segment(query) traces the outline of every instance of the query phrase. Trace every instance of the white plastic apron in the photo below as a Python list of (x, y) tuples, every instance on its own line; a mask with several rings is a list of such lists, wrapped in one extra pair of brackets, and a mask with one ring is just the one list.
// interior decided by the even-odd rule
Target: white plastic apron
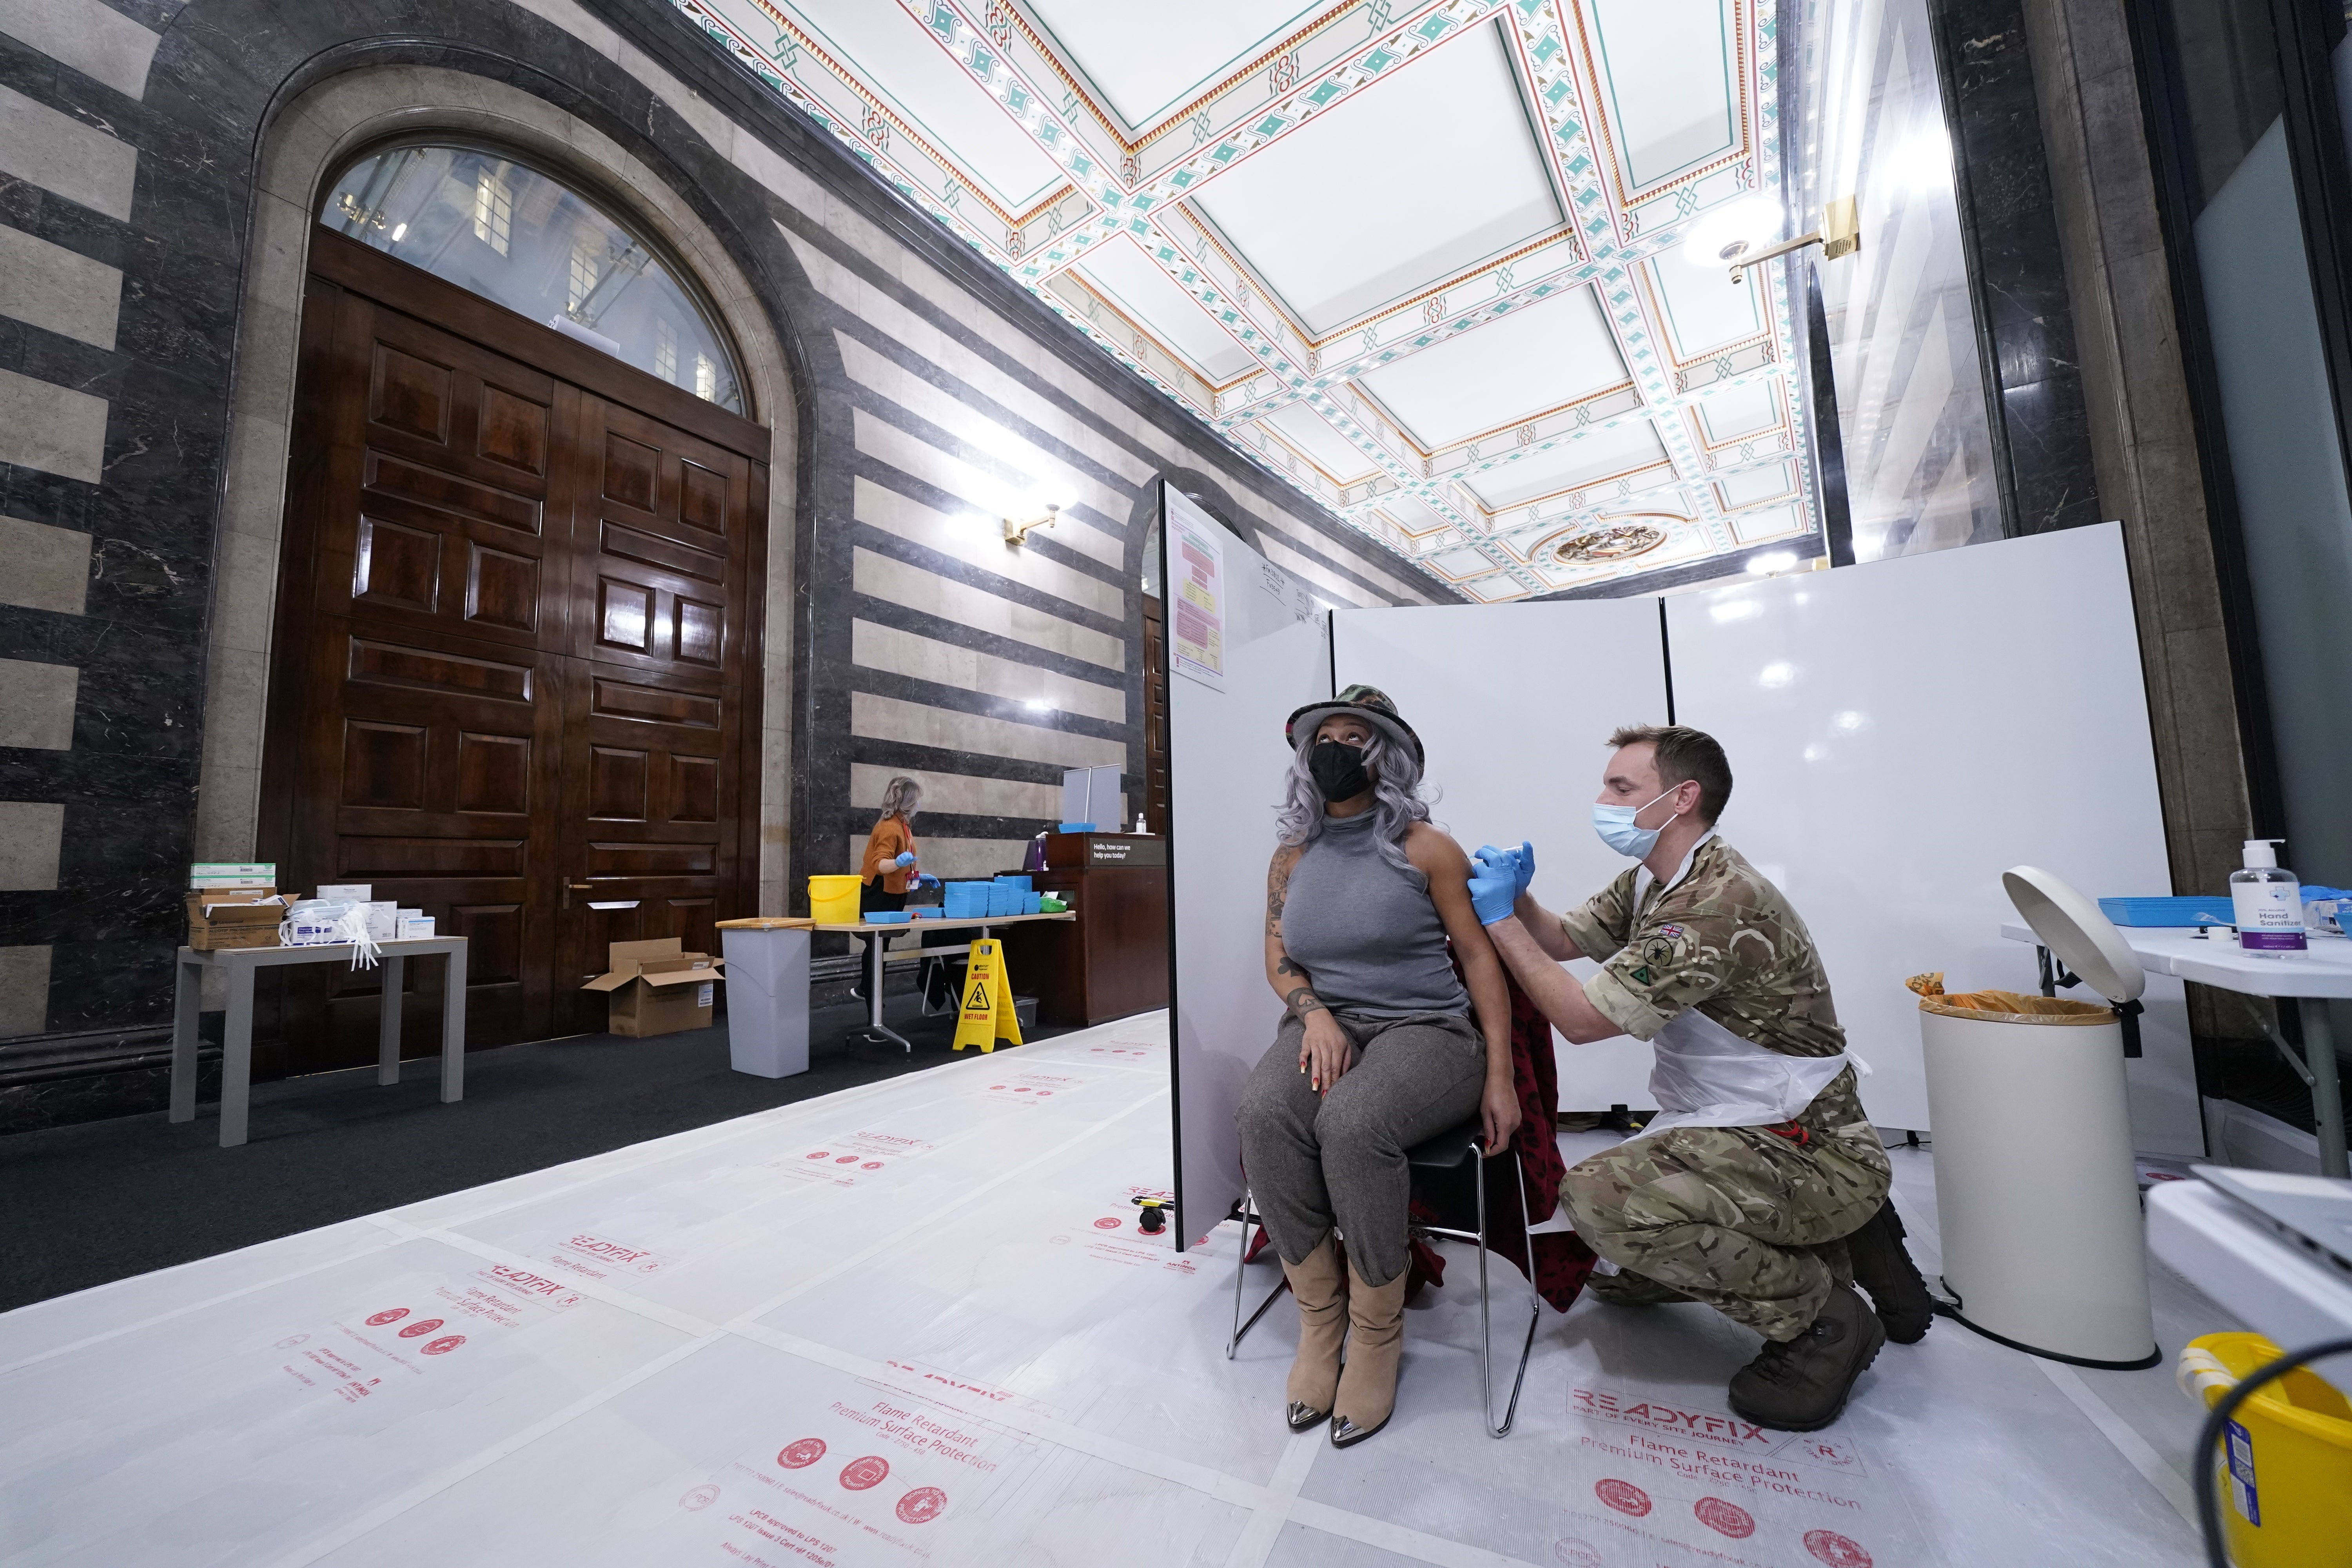
[[(1766, 1049), (1741, 1037), (1693, 1006), (1670, 1020), (1653, 1042), (1656, 1059), (1648, 1084), (1661, 1111), (1635, 1136), (1646, 1136), (1680, 1127), (1724, 1128), (1777, 1125), (1792, 1121), (1850, 1064), (1865, 1076), (1869, 1068), (1848, 1052), (1827, 1057), (1793, 1057)], [(1645, 866), (1637, 873), (1633, 900), (1635, 924), (1653, 878)], [(1666, 887), (1670, 889), (1686, 877), (1698, 847), (1714, 836), (1712, 830), (1695, 844)]]

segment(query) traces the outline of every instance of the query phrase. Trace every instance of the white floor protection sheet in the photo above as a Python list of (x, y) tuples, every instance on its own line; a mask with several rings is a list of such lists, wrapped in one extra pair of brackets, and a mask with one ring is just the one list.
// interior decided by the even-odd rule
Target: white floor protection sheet
[[(0, 1560), (14, 1564), (616, 1564), (976, 1568), (980, 1565), (1538, 1564), (1549, 1568), (1901, 1568), (1984, 1563), (2195, 1564), (2179, 1477), (2197, 1412), (2132, 1385), (2063, 1384), (2030, 1360), (1941, 1322), (1918, 1347), (1889, 1346), (1838, 1426), (1809, 1436), (1761, 1431), (1728, 1414), (1722, 1386), (1756, 1342), (1704, 1308), (1545, 1310), (1515, 1432), (1496, 1442), (1480, 1428), (1475, 1254), (1450, 1243), (1448, 1283), (1410, 1313), (1399, 1410), (1388, 1431), (1346, 1453), (1280, 1419), (1296, 1321), (1281, 1302), (1227, 1362), (1237, 1226), (1225, 1224), (1186, 1252), (1140, 1231), (1136, 1197), (1161, 1193), (1170, 1176), (1166, 1021), (1156, 1014), (840, 1093), (0, 1315)], [(1496, 1352), (1506, 1370), (1528, 1319), (1525, 1282), (1497, 1262)], [(1920, 1155), (1902, 1158), (1915, 1241), (1932, 1253), (1932, 1191)], [(1279, 1278), (1270, 1255), (1246, 1270), (1253, 1301)]]

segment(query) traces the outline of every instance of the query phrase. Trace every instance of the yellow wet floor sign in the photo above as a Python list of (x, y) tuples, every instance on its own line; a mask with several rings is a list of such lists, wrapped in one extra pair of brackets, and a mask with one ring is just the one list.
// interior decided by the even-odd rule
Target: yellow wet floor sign
[(952, 1048), (957, 1052), (974, 1044), (984, 1053), (992, 1053), (998, 1039), (1015, 1046), (1022, 1044), (1000, 941), (983, 938), (971, 942), (961, 1014)]

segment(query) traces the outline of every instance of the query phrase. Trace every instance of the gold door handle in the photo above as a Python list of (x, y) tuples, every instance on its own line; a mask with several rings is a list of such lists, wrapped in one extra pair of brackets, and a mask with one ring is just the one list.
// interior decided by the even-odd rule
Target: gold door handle
[(576, 890), (593, 890), (593, 885), (587, 883), (572, 883), (567, 881), (562, 887), (562, 898), (560, 901), (560, 909), (564, 911), (568, 911), (572, 906), (571, 892)]

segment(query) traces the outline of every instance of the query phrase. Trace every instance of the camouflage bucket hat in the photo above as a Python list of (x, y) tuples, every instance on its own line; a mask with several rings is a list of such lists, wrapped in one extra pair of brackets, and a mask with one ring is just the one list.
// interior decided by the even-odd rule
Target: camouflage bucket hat
[(1398, 716), (1393, 701), (1385, 692), (1366, 684), (1353, 684), (1342, 690), (1335, 700), (1307, 704), (1294, 711), (1286, 724), (1286, 742), (1295, 752), (1301, 733), (1311, 734), (1325, 720), (1339, 713), (1361, 716), (1393, 741), (1409, 748), (1418, 765), (1426, 765), (1423, 746), (1413, 730)]

